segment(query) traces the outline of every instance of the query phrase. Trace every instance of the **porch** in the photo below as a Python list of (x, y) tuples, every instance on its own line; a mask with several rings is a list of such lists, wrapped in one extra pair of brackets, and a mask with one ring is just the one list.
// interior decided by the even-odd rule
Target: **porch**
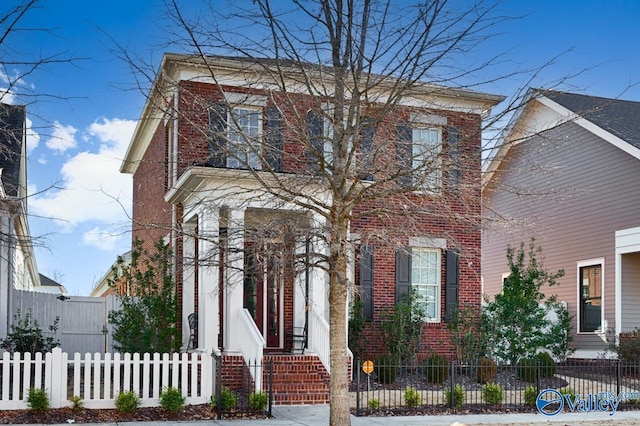
[[(326, 273), (315, 265), (324, 247), (314, 235), (319, 228), (317, 219), (305, 212), (260, 207), (232, 208), (228, 206), (212, 209), (200, 205), (183, 225), (187, 230), (184, 242), (184, 258), (194, 260), (184, 262), (182, 301), (184, 345), (190, 350), (217, 354), (223, 366), (235, 366), (223, 370), (236, 371), (235, 376), (222, 377), (222, 386), (236, 387), (240, 377), (249, 374), (251, 381), (242, 380), (243, 386), (250, 386), (257, 391), (265, 390), (266, 383), (262, 368), (249, 368), (248, 365), (265, 365), (272, 362), (275, 376), (273, 392), (275, 403), (327, 403), (329, 396), (329, 335)], [(198, 326), (190, 329), (187, 317), (192, 314)]]
[(640, 328), (640, 310), (637, 309), (640, 304), (640, 227), (627, 229), (616, 231), (615, 236), (615, 284), (616, 288), (615, 297), (615, 304), (616, 324), (615, 333), (617, 337), (622, 333), (632, 333), (636, 328)]

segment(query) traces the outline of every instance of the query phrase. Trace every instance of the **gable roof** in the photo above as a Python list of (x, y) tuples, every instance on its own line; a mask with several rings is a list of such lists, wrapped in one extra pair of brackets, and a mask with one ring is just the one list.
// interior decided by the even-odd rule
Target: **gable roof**
[(548, 98), (570, 110), (601, 128), (624, 140), (628, 143), (640, 149), (640, 102), (607, 98), (547, 90), (538, 91)]
[(483, 178), (483, 187), (489, 182), (512, 146), (527, 140), (539, 133), (570, 122), (575, 123), (620, 149), (640, 160), (640, 102), (592, 96), (552, 90), (531, 88), (527, 92), (523, 102), (517, 109), (503, 133), (500, 143), (492, 149), (485, 163)]

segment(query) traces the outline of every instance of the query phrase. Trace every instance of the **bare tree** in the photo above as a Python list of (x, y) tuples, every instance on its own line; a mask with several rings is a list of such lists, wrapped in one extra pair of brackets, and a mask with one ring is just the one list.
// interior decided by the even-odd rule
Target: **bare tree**
[[(331, 425), (350, 424), (347, 371), (346, 313), (352, 277), (348, 266), (355, 247), (374, 245), (387, 255), (407, 246), (409, 238), (419, 235), (443, 240), (462, 257), (466, 274), (474, 275), (470, 304), (480, 307), (479, 275), (472, 268), (479, 268), (479, 248), (468, 248), (464, 238), (479, 238), (481, 224), (480, 191), (481, 132), (483, 119), (502, 97), (472, 91), (490, 81), (474, 81), (475, 73), (493, 65), (497, 57), (469, 64), (461, 59), (492, 35), (492, 26), (506, 18), (497, 14), (492, 3), (479, 2), (465, 8), (437, 0), (401, 7), (390, 1), (323, 0), (286, 3), (257, 0), (249, 4), (235, 4), (227, 9), (211, 3), (208, 13), (189, 16), (182, 11), (176, 1), (167, 1), (172, 43), (193, 54), (172, 58), (197, 70), (198, 77), (190, 81), (175, 81), (170, 74), (157, 76), (123, 49), (123, 56), (141, 76), (140, 88), (153, 81), (148, 103), (176, 121), (186, 145), (175, 148), (181, 155), (165, 164), (140, 163), (137, 169), (167, 168), (170, 189), (188, 168), (210, 166), (238, 170), (225, 181), (216, 180), (189, 195), (220, 209), (229, 198), (264, 201), (264, 207), (280, 213), (251, 220), (251, 231), (243, 235), (253, 244), (242, 265), (229, 260), (235, 253), (225, 252), (226, 265), (250, 276), (252, 255), (266, 259), (292, 259), (293, 274), (319, 267), (328, 275), (329, 299), (331, 390)], [(161, 217), (134, 202), (134, 234), (144, 229), (152, 233), (171, 225), (167, 212)], [(214, 242), (216, 247), (208, 256), (212, 263), (223, 263), (222, 255), (233, 235), (218, 234), (218, 229), (199, 229), (191, 235)], [(256, 96), (265, 97), (264, 136), (250, 109), (242, 108)], [(243, 79), (243, 91), (229, 100), (230, 79)], [(202, 92), (204, 80), (215, 89)], [(233, 216), (223, 218), (232, 230)], [(205, 145), (206, 156), (194, 154)], [(173, 231), (189, 234), (186, 228)]]

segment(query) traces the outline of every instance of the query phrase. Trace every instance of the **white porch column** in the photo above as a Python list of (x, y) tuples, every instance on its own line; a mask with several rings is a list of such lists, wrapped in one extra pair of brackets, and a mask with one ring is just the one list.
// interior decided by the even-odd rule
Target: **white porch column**
[(244, 210), (235, 209), (229, 211), (227, 230), (228, 242), (227, 260), (225, 270), (225, 277), (226, 281), (225, 290), (224, 322), (225, 352), (239, 352), (241, 347), (240, 333), (233, 327), (237, 325), (238, 311), (243, 308), (244, 257)]
[[(316, 310), (329, 322), (329, 305), (328, 301), (329, 293), (329, 282), (327, 273), (322, 268), (314, 268), (310, 270), (309, 277), (310, 302), (311, 308)], [(323, 255), (328, 255), (328, 248), (325, 242), (318, 238), (312, 239), (310, 250), (312, 258), (314, 252)], [(325, 220), (322, 216), (314, 215), (311, 226), (322, 226)], [(316, 259), (311, 258), (312, 265)]]
[(193, 221), (183, 223), (183, 229), (184, 233), (183, 240), (183, 266), (182, 289), (182, 349), (185, 350), (188, 348), (190, 334), (190, 330), (188, 320), (188, 316), (195, 311), (195, 275), (195, 270), (197, 263), (195, 256), (196, 251), (195, 248), (196, 240), (195, 236), (196, 223)]
[(218, 312), (219, 248), (219, 213), (216, 206), (203, 208), (199, 215), (198, 236), (199, 249), (198, 258), (198, 344), (199, 349), (209, 352), (214, 348), (218, 347), (219, 316)]

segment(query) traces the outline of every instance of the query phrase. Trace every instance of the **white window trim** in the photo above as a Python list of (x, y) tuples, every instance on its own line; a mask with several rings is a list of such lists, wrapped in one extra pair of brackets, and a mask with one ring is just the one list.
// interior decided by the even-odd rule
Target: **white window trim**
[[(245, 104), (234, 104), (229, 106), (227, 113), (227, 144), (231, 143), (231, 136), (234, 125), (232, 119), (233, 111), (237, 108), (256, 112), (258, 116), (258, 123), (257, 128), (258, 132), (256, 139), (261, 143), (263, 136), (263, 128), (264, 124), (263, 111), (261, 106)], [(238, 165), (241, 167), (229, 167), (229, 161), (231, 157), (228, 154), (226, 161), (226, 168), (233, 168), (244, 169), (242, 164)], [(260, 163), (254, 170), (261, 170), (262, 167)], [(262, 155), (258, 155), (258, 161), (262, 162)], [(244, 142), (246, 146), (246, 141), (244, 141)], [(229, 147), (227, 147), (228, 151)], [(248, 161), (248, 154), (247, 159)]]
[[(586, 335), (605, 335), (607, 326), (605, 319), (605, 258), (597, 258), (576, 262), (576, 279), (577, 289), (576, 293), (577, 297), (576, 312), (576, 328), (577, 334)], [(581, 331), (581, 319), (580, 315), (582, 299), (581, 294), (580, 269), (584, 267), (596, 266), (601, 265), (601, 311), (600, 328), (594, 331)]]
[[(441, 323), (442, 288), (442, 249), (438, 247), (411, 246), (411, 252), (412, 260), (410, 273), (413, 274), (413, 255), (416, 250), (435, 252), (437, 255), (437, 283), (435, 309), (435, 318), (425, 318), (424, 323)], [(412, 278), (411, 283), (411, 290), (412, 292), (415, 285)]]

